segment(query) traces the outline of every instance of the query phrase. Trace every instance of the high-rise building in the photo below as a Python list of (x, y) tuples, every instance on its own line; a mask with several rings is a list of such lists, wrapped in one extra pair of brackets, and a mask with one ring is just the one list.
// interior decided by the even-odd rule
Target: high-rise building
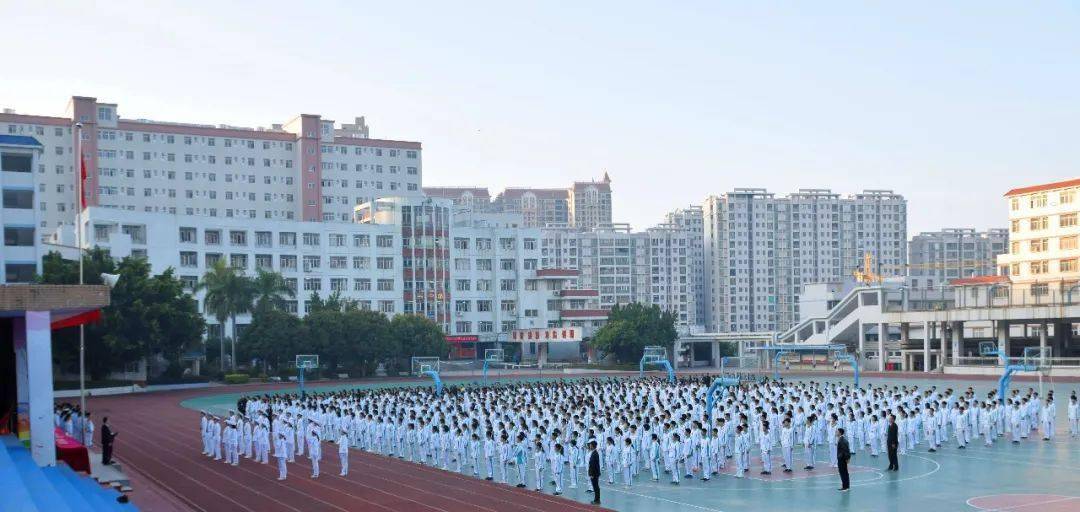
[(707, 280), (707, 328), (721, 332), (786, 330), (798, 319), (798, 298), (804, 284), (839, 281), (863, 266), (863, 254), (871, 254), (875, 273), (884, 276), (901, 276), (906, 270), (906, 201), (902, 196), (886, 190), (869, 190), (846, 197), (821, 189), (803, 189), (782, 198), (762, 189), (737, 188), (728, 194), (708, 197), (703, 208), (704, 226), (705, 272)]
[(1080, 193), (1080, 178), (1013, 189), (1006, 193), (1009, 207), (1009, 251), (996, 257), (1002, 275), (1008, 275), (1010, 280), (1018, 289), (1014, 293), (1021, 292), (1033, 297), (1069, 293), (1080, 279), (1080, 268), (1077, 263), (1080, 256), (1080, 203), (1077, 198)]
[(611, 180), (606, 171), (600, 182), (591, 181), (587, 182), (574, 182), (568, 191), (569, 221), (571, 226), (581, 229), (589, 229), (611, 225), (612, 221), (612, 207)]
[(268, 128), (242, 128), (233, 126), (178, 123), (121, 118), (118, 104), (73, 96), (63, 117), (17, 114), (9, 110), (0, 113), (0, 134), (34, 137), (43, 148), (34, 170), (39, 237), (74, 221), (75, 178), (81, 161), (76, 152), (76, 122), (82, 125), (82, 159), (86, 168), (85, 194), (87, 205), (146, 213), (163, 213), (224, 218), (351, 222), (353, 207), (381, 196), (421, 196), (421, 145), (417, 142), (371, 139), (364, 119), (336, 127), (334, 121), (307, 113)]
[(1009, 235), (1007, 229), (989, 229), (985, 231), (978, 231), (972, 228), (948, 228), (940, 231), (920, 233), (912, 237), (908, 245), (908, 286), (913, 289), (932, 289), (946, 285), (953, 279), (995, 274), (997, 268), (996, 257), (1007, 251)]
[(493, 203), (493, 209), (500, 212), (521, 214), (525, 227), (544, 227), (550, 225), (565, 225), (570, 221), (567, 189), (520, 188), (507, 188), (496, 197)]
[(677, 226), (687, 232), (689, 245), (688, 250), (690, 277), (690, 285), (692, 292), (694, 309), (692, 319), (688, 325), (704, 327), (706, 315), (706, 282), (704, 255), (704, 229), (702, 208), (698, 205), (671, 211), (665, 217), (665, 223)]
[(453, 201), (454, 211), (464, 213), (479, 213), (492, 211), (492, 207), (491, 198), (488, 189), (483, 187), (422, 187), (423, 192), (426, 197), (449, 199)]
[(648, 237), (649, 293), (649, 302), (676, 315), (678, 325), (686, 327), (698, 325), (692, 284), (693, 280), (692, 234), (683, 227), (675, 224), (661, 224), (645, 231)]

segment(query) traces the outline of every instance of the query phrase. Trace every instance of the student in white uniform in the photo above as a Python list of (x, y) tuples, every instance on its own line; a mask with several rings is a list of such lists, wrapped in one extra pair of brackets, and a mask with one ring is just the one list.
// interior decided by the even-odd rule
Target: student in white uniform
[(311, 478), (316, 480), (319, 476), (319, 463), (321, 459), (321, 430), (318, 424), (313, 422), (309, 422), (308, 454), (309, 459), (312, 465), (312, 473)]
[(653, 481), (658, 483), (660, 472), (660, 465), (661, 449), (659, 439), (657, 434), (653, 432), (649, 443), (648, 462), (651, 472)]
[(339, 476), (347, 476), (349, 465), (348, 455), (349, 457), (350, 439), (348, 429), (342, 429), (339, 434), (336, 442), (337, 444), (341, 470)]
[(632, 443), (630, 438), (625, 438), (624, 445), (621, 456), (622, 456), (621, 462), (623, 474), (624, 485), (628, 488), (632, 486), (633, 471), (633, 459), (636, 455), (636, 451), (633, 450)]
[(564, 456), (562, 444), (555, 444), (550, 456), (550, 462), (552, 470), (552, 476), (555, 488), (553, 494), (557, 496), (562, 494), (562, 486), (564, 467)]
[(278, 465), (279, 473), (278, 480), (281, 481), (285, 480), (287, 476), (287, 461), (288, 455), (287, 450), (287, 446), (284, 433), (280, 433), (275, 444), (275, 456), (278, 461)]
[(780, 433), (780, 440), (783, 459), (783, 472), (788, 473), (792, 472), (793, 462), (793, 449), (795, 442), (795, 432), (791, 425), (791, 418), (785, 418)]
[(518, 483), (515, 487), (522, 488), (527, 488), (526, 477), (526, 470), (528, 450), (526, 449), (525, 436), (524, 432), (520, 432), (517, 437), (517, 441), (514, 445), (513, 452), (513, 462), (515, 466), (518, 477)]
[(1080, 403), (1075, 392), (1071, 395), (1067, 410), (1070, 429), (1070, 436), (1075, 437), (1080, 436)]
[(772, 434), (770, 430), (768, 421), (762, 421), (762, 434), (759, 439), (759, 445), (761, 458), (763, 469), (760, 473), (762, 475), (771, 475), (772, 463), (771, 455), (772, 441)]

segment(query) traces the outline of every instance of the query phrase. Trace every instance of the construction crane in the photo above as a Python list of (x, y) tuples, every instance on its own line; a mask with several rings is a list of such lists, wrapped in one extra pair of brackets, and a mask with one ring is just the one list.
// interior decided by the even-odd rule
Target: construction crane
[(865, 252), (863, 259), (863, 266), (853, 271), (853, 276), (858, 283), (865, 285), (870, 285), (880, 283), (882, 282), (882, 276), (877, 274), (872, 270), (873, 266), (873, 255), (869, 252)]

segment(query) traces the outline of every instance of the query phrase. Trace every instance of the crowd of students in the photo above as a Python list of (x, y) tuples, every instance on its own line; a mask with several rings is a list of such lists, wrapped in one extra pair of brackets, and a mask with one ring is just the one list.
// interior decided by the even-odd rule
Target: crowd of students
[[(742, 478), (749, 470), (752, 458), (760, 458), (762, 475), (773, 472), (773, 452), (779, 450), (782, 472), (813, 471), (822, 460), (837, 468), (838, 429), (846, 432), (851, 454), (866, 452), (871, 458), (886, 450), (886, 431), (891, 418), (897, 425), (900, 454), (920, 449), (933, 452), (953, 444), (959, 450), (980, 439), (989, 447), (1002, 437), (1014, 443), (1055, 437), (1057, 408), (1052, 392), (1041, 398), (1034, 389), (1012, 390), (1002, 403), (994, 391), (979, 397), (971, 387), (962, 391), (914, 386), (855, 386), (832, 383), (761, 380), (726, 389), (709, 416), (704, 395), (713, 377), (691, 375), (672, 384), (660, 379), (590, 379), (448, 387), (440, 397), (428, 386), (318, 393), (245, 396), (226, 418), (202, 413), (203, 454), (236, 466), (241, 455), (265, 465), (271, 455), (277, 459), (280, 480), (287, 478), (287, 464), (306, 452), (317, 479), (323, 443), (335, 445), (341, 464), (341, 475), (347, 475), (349, 449), (356, 449), (473, 475), (479, 478), (561, 494), (566, 481), (574, 489), (588, 463), (587, 444), (594, 442), (608, 483), (632, 486), (638, 478), (667, 479), (675, 486), (685, 477), (709, 481), (734, 464), (733, 477)], [(1067, 403), (1070, 436), (1080, 436), (1075, 390)]]

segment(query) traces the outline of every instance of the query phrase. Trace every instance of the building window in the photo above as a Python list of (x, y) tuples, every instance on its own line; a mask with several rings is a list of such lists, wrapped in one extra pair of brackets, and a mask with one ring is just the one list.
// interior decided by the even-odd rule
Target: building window
[(179, 230), (179, 237), (181, 243), (196, 243), (196, 228), (188, 227), (181, 227)]
[(313, 255), (304, 255), (303, 258), (304, 272), (310, 272), (319, 269), (321, 266), (321, 260), (319, 256)]
[(192, 251), (185, 251), (180, 253), (180, 267), (197, 267), (197, 253)]
[(242, 270), (246, 270), (247, 264), (248, 259), (246, 254), (230, 254), (230, 260), (231, 266), (236, 269)]
[(1059, 193), (1059, 204), (1072, 204), (1075, 200), (1076, 190), (1066, 190)]
[(377, 257), (377, 268), (381, 270), (386, 270), (393, 269), (393, 257)]
[(1059, 261), (1059, 271), (1063, 273), (1068, 272), (1075, 272), (1077, 269), (1077, 261), (1074, 257), (1073, 259), (1063, 259)]
[(394, 305), (394, 301), (388, 300), (379, 300), (379, 311), (383, 313), (394, 313), (395, 310)]
[(205, 245), (221, 245), (221, 232), (218, 230), (204, 230), (204, 239)]
[(1034, 217), (1029, 220), (1029, 229), (1033, 231), (1047, 229), (1049, 224), (1047, 216), (1042, 216), (1038, 217)]
[(382, 248), (393, 248), (393, 235), (378, 235), (376, 238), (377, 247)]
[(1059, 227), (1073, 227), (1077, 225), (1077, 221), (1078, 217), (1077, 213), (1069, 213), (1060, 215), (1059, 220)]
[(320, 278), (304, 278), (304, 291), (320, 291), (322, 282)]
[(353, 278), (353, 287), (354, 291), (371, 291), (371, 280), (364, 278)]
[(1045, 252), (1048, 248), (1048, 239), (1044, 238), (1040, 239), (1034, 239), (1030, 240), (1030, 251), (1033, 253)]
[(1077, 249), (1078, 245), (1078, 235), (1073, 235), (1071, 236), (1064, 236), (1059, 239), (1059, 250), (1073, 250)]
[(256, 269), (267, 270), (272, 270), (272, 255), (266, 254), (257, 254), (255, 257), (255, 263)]
[(1039, 208), (1047, 206), (1047, 196), (1044, 192), (1039, 194), (1035, 194), (1030, 196), (1029, 205), (1032, 208)]
[(1034, 261), (1029, 263), (1029, 269), (1031, 274), (1036, 275), (1044, 274), (1048, 273), (1048, 261), (1043, 260), (1041, 261)]
[(369, 235), (363, 234), (353, 235), (353, 241), (354, 247), (370, 247), (370, 239)]
[(289, 270), (295, 271), (297, 267), (297, 257), (294, 255), (280, 255), (279, 258), (279, 266), (282, 271)]
[(1048, 295), (1049, 291), (1049, 287), (1047, 283), (1036, 283), (1031, 285), (1030, 292), (1032, 296), (1044, 296)]
[(295, 247), (296, 243), (296, 234), (292, 232), (280, 232), (279, 235), (279, 245), (287, 247)]
[(230, 241), (231, 245), (236, 246), (247, 246), (246, 237), (246, 231), (230, 231)]
[(377, 279), (377, 291), (393, 291), (394, 287), (393, 285), (394, 283), (393, 279)]
[(320, 235), (317, 233), (303, 233), (303, 241), (304, 245), (309, 246), (318, 246), (320, 243)]

